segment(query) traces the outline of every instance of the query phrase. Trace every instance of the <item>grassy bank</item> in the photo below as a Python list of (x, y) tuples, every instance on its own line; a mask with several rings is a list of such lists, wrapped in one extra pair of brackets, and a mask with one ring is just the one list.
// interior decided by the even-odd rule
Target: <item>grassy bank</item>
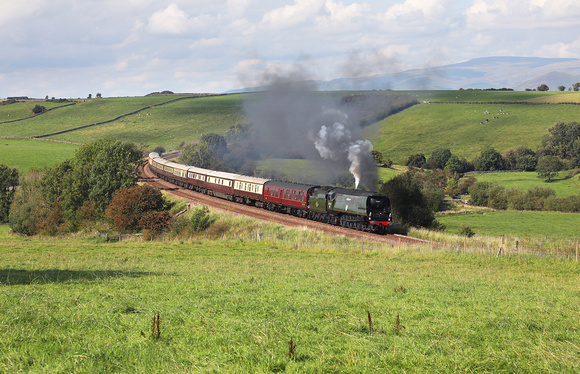
[[(521, 257), (478, 257), (442, 252), (376, 251), (372, 252), (299, 249), (267, 241), (211, 240), (107, 243), (92, 239), (39, 240), (9, 237), (1, 230), (0, 304), (5, 328), (1, 338), (0, 372), (195, 372), (204, 371), (227, 372), (484, 372), (577, 372), (580, 341), (578, 264), (554, 259)], [(159, 338), (152, 338), (152, 317), (160, 313)], [(297, 346), (289, 358), (289, 339)], [(370, 330), (367, 311), (372, 316)]]

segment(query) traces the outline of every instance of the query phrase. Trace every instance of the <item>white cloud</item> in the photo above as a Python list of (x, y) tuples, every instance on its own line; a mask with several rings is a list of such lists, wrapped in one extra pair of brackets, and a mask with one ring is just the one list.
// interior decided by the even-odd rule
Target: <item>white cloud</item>
[(263, 23), (268, 27), (279, 29), (291, 27), (307, 21), (315, 16), (324, 6), (325, 0), (295, 0), (293, 5), (287, 5), (281, 8), (277, 8), (270, 11), (263, 16)]
[(158, 34), (181, 34), (187, 32), (190, 28), (192, 22), (187, 14), (179, 8), (176, 4), (172, 3), (165, 9), (155, 12), (149, 19), (147, 28), (150, 32)]

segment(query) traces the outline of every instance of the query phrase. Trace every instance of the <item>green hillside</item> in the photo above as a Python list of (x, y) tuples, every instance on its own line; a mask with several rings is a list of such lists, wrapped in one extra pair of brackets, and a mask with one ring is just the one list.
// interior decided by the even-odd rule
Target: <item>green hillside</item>
[(453, 154), (472, 160), (486, 146), (492, 146), (501, 152), (520, 146), (528, 147), (535, 150), (541, 143), (541, 138), (548, 133), (547, 129), (559, 122), (579, 121), (580, 117), (580, 105), (566, 105), (544, 104), (533, 105), (519, 104), (454, 104), (432, 103), (430, 104), (419, 104), (365, 128), (364, 134), (383, 155), (392, 159), (395, 163), (404, 164), (409, 156), (416, 153), (424, 153), (427, 157), (436, 148), (449, 148)]
[[(228, 96), (193, 97), (155, 107), (147, 108), (177, 98), (173, 96), (156, 96), (146, 97), (97, 99), (54, 110), (33, 118), (22, 121), (9, 123), (0, 123), (0, 136), (38, 136), (109, 120), (146, 107), (143, 111), (119, 119), (110, 123), (104, 124), (49, 137), (53, 139), (84, 143), (106, 136), (110, 136), (123, 140), (149, 145), (153, 147), (160, 145), (170, 149), (176, 148), (180, 143), (198, 140), (203, 133), (212, 132), (220, 133), (243, 120), (241, 112), (241, 95), (230, 95)], [(20, 106), (25, 103), (11, 104)]]

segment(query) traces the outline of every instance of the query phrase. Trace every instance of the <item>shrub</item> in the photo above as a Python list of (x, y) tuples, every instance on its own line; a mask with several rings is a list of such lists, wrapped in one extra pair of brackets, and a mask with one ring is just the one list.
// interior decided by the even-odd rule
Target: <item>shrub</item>
[(215, 221), (210, 215), (207, 206), (202, 206), (195, 208), (192, 212), (191, 219), (190, 217), (191, 226), (194, 232), (198, 232), (203, 231), (209, 228)]
[(139, 226), (147, 232), (150, 237), (155, 237), (166, 231), (170, 228), (172, 219), (173, 218), (167, 210), (165, 210), (158, 212), (152, 211), (148, 213), (141, 218), (139, 222)]
[(473, 237), (475, 234), (471, 227), (465, 224), (461, 224), (460, 228), (459, 229), (459, 235), (469, 237)]
[(476, 182), (469, 188), (469, 192), (471, 200), (470, 201), (472, 205), (481, 206), (488, 206), (489, 194), (489, 190), (493, 184), (483, 181), (485, 182)]
[(128, 232), (134, 232), (143, 228), (141, 218), (151, 212), (159, 212), (165, 210), (168, 205), (159, 189), (146, 185), (139, 185), (132, 187), (118, 190), (115, 194), (111, 203), (107, 206), (105, 214), (111, 221), (119, 233)]

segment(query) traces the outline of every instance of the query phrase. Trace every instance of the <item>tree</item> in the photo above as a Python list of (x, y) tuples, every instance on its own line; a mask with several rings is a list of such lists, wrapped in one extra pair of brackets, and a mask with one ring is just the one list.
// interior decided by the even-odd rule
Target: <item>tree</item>
[(13, 168), (0, 164), (0, 223), (7, 223), (9, 218), (10, 206), (14, 198), (16, 190), (16, 186), (18, 186), (19, 174), (17, 169)]
[(536, 169), (537, 161), (534, 155), (524, 155), (518, 159), (516, 166), (517, 169), (522, 170), (528, 171), (532, 171)]
[(89, 180), (90, 186), (89, 199), (95, 201), (98, 209), (102, 211), (111, 201), (115, 191), (122, 188), (127, 188), (135, 185), (138, 174), (138, 167), (142, 162), (141, 160), (142, 154), (135, 144), (118, 141), (115, 141), (104, 146), (102, 150), (97, 154), (91, 167)]
[(551, 155), (546, 155), (539, 160), (536, 169), (539, 178), (544, 178), (547, 182), (551, 182), (554, 177), (558, 174), (562, 167), (562, 163), (558, 157)]
[(194, 166), (201, 168), (210, 169), (216, 170), (221, 168), (221, 164), (220, 160), (216, 158), (214, 152), (209, 148), (207, 144), (203, 143), (199, 144), (192, 144), (185, 146), (183, 151), (178, 161), (184, 164)]
[(482, 171), (487, 171), (504, 170), (504, 164), (503, 159), (500, 153), (496, 151), (493, 147), (487, 147), (483, 149), (480, 155), (474, 162), (475, 170)]
[(206, 144), (208, 148), (212, 151), (215, 157), (219, 159), (222, 159), (224, 155), (228, 152), (228, 149), (226, 141), (224, 137), (218, 134), (214, 133), (210, 133), (208, 134), (203, 134), (200, 140), (202, 144)]
[(47, 110), (46, 109), (44, 106), (40, 105), (37, 104), (32, 110), (32, 111), (34, 114), (38, 114), (42, 113)]
[(464, 158), (460, 158), (456, 155), (452, 155), (448, 160), (445, 166), (444, 170), (454, 174), (456, 176), (467, 172), (473, 170), (473, 166)]
[(537, 87), (537, 91), (549, 91), (549, 87), (545, 84), (541, 84), (541, 85)]
[(558, 90), (561, 91), (565, 91), (566, 87), (562, 85), (560, 85), (559, 87), (558, 85)]
[(412, 155), (407, 159), (405, 166), (409, 166), (414, 167), (421, 168), (425, 167), (426, 163), (426, 159), (424, 154), (420, 153)]
[(542, 146), (544, 147), (548, 154), (556, 155), (563, 159), (569, 159), (580, 156), (575, 150), (575, 143), (580, 137), (580, 123), (576, 122), (565, 123), (560, 122), (548, 129), (549, 134), (543, 137), (542, 142)]
[(444, 169), (449, 159), (452, 155), (451, 151), (446, 148), (438, 148), (432, 152), (431, 156), (427, 162), (428, 165), (433, 169), (435, 168), (440, 169)]
[(32, 168), (21, 179), (20, 189), (16, 191), (13, 202), (10, 208), (9, 221), (10, 228), (16, 233), (26, 235), (35, 235), (38, 230), (38, 225), (41, 220), (49, 214), (50, 209), (50, 205), (42, 188), (42, 181), (48, 176), (47, 169), (40, 169)]
[(438, 225), (433, 213), (429, 207), (427, 200), (421, 189), (421, 185), (415, 180), (410, 172), (407, 172), (396, 176), (383, 185), (380, 192), (385, 193), (389, 196), (392, 205), (391, 208), (394, 222), (404, 225), (416, 227), (433, 227)]
[(115, 194), (111, 202), (106, 208), (105, 215), (113, 224), (119, 233), (134, 232), (142, 229), (146, 227), (150, 229), (157, 230), (162, 221), (164, 221), (163, 216), (155, 216), (156, 224), (150, 224), (146, 221), (142, 221), (143, 217), (152, 212), (160, 212), (167, 209), (168, 205), (163, 196), (160, 190), (148, 185), (137, 185), (132, 187), (119, 189)]
[(574, 83), (573, 86), (573, 91), (580, 91), (580, 82), (576, 82), (578, 83)]
[(379, 151), (373, 150), (372, 149), (371, 154), (375, 163), (379, 165), (382, 165), (383, 163), (383, 154)]

